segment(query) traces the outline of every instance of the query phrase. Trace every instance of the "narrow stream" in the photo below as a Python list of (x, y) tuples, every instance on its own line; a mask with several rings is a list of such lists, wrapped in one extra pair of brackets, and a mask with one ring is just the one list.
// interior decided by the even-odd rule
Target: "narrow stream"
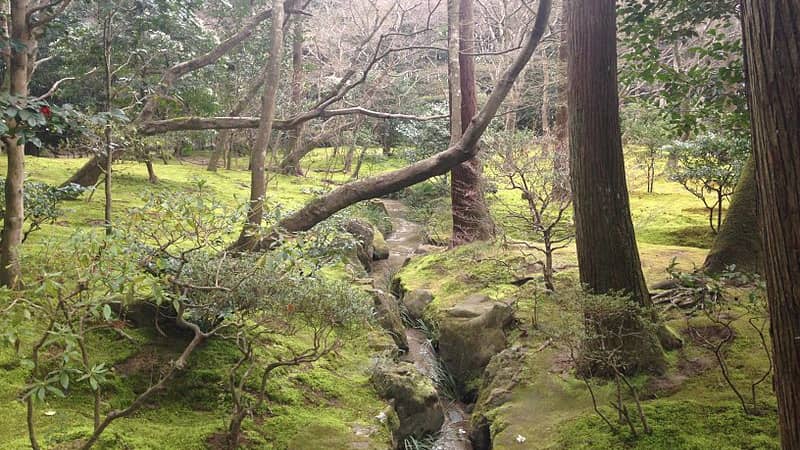
[[(399, 201), (384, 199), (383, 201), (393, 224), (393, 233), (385, 238), (390, 250), (390, 259), (374, 263), (373, 274), (376, 288), (389, 292), (389, 276), (397, 271), (422, 243), (423, 237), (421, 227), (417, 224), (406, 219), (408, 212), (407, 207)], [(469, 428), (470, 418), (465, 405), (449, 398), (440, 391), (439, 395), (445, 418), (440, 434), (433, 448), (437, 450), (472, 450), (472, 445), (469, 439)], [(433, 380), (437, 384), (438, 355), (423, 332), (413, 328), (406, 328), (406, 335), (410, 349), (403, 359), (413, 363), (420, 372)]]

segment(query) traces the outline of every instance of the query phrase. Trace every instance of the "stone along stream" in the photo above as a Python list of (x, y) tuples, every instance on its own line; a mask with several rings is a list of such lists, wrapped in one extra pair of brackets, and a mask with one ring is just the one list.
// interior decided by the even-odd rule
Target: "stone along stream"
[[(463, 404), (450, 398), (442, 392), (438, 382), (440, 362), (437, 353), (423, 332), (414, 328), (406, 328), (405, 333), (409, 349), (402, 359), (413, 364), (420, 373), (432, 380), (437, 389), (444, 416), (444, 422), (433, 448), (437, 450), (472, 450), (473, 446), (469, 440), (470, 432), (469, 428), (470, 418)], [(424, 241), (421, 226), (408, 220), (408, 207), (399, 201), (384, 199), (383, 203), (393, 224), (393, 232), (385, 238), (390, 251), (388, 259), (375, 262), (372, 274), (375, 288), (388, 292), (390, 290), (391, 278), (405, 263), (409, 258), (413, 257)]]

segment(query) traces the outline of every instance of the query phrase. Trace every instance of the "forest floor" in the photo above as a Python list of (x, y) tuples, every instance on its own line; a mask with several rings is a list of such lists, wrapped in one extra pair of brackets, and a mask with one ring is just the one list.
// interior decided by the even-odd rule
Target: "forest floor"
[[(692, 340), (687, 329), (703, 327), (704, 319), (671, 315), (670, 325), (684, 337), (687, 346), (668, 355), (670, 368), (664, 377), (635, 379), (644, 393), (644, 407), (654, 432), (636, 439), (628, 433), (611, 434), (593, 412), (586, 388), (566, 368), (562, 352), (548, 342), (545, 323), (556, 314), (555, 305), (545, 300), (534, 302), (530, 290), (508, 283), (528, 270), (518, 263), (523, 254), (499, 244), (476, 244), (450, 251), (436, 251), (414, 259), (398, 275), (406, 289), (429, 288), (436, 298), (425, 313), (432, 322), (440, 312), (476, 292), (515, 301), (518, 329), (510, 334), (510, 345), (530, 349), (506, 403), (490, 411), (495, 449), (577, 448), (700, 449), (778, 449), (774, 402), (767, 382), (757, 388), (765, 413), (759, 416), (746, 416), (722, 378), (711, 353)], [(388, 345), (389, 339), (375, 329), (312, 369), (284, 373), (272, 381), (270, 415), (246, 424), (251, 448), (313, 450), (318, 449), (387, 448), (389, 433), (376, 419), (387, 406), (370, 387), (368, 380), (374, 354)], [(217, 362), (235, 358), (235, 351), (224, 343), (210, 342), (196, 354), (184, 376), (158, 398), (156, 404), (112, 425), (100, 449), (208, 449), (209, 437), (224, 427), (226, 418), (224, 384), (227, 374), (217, 368)], [(712, 239), (701, 204), (678, 185), (658, 179), (655, 195), (641, 192), (642, 181), (631, 178), (631, 204), (646, 277), (650, 283), (664, 279), (673, 257), (686, 272), (701, 264)], [(114, 168), (115, 217), (124, 221), (124, 208), (141, 204), (146, 193), (153, 190), (189, 192), (207, 188), (233, 209), (247, 200), (249, 175), (245, 170), (207, 172), (201, 164), (190, 161), (155, 166), (161, 183), (150, 186), (143, 164), (121, 163)], [(115, 390), (127, 399), (156, 367), (154, 354), (169, 352), (169, 346), (151, 333), (132, 331), (135, 343), (111, 339), (90, 344), (116, 362)], [(317, 151), (309, 160), (312, 168), (304, 178), (271, 176), (267, 201), (272, 208), (291, 210), (348, 178), (346, 174), (329, 172), (342, 162), (328, 158), (330, 151)], [(24, 407), (17, 399), (25, 383), (24, 372), (9, 348), (0, 350), (0, 450), (28, 448)], [(35, 264), (48, 241), (69, 236), (78, 228), (102, 226), (103, 194), (101, 186), (87, 202), (87, 197), (63, 204), (64, 218), (33, 235), (25, 248), (26, 264)], [(89, 398), (70, 396), (69, 400), (49, 400), (37, 422), (48, 449), (71, 441), (91, 428)], [(749, 393), (749, 383), (768, 365), (757, 336), (742, 323), (736, 325), (737, 337), (727, 353), (736, 382)], [(415, 207), (408, 218), (422, 223), (430, 237), (443, 240), (448, 237), (447, 198), (432, 194), (426, 203), (416, 201), (433, 183), (407, 191), (405, 196)], [(26, 167), (29, 179), (58, 185), (86, 160), (27, 158)], [(557, 286), (575, 284), (577, 273), (573, 246), (557, 253)], [(404, 165), (400, 158), (385, 158), (377, 151), (367, 157), (361, 174), (375, 174)], [(492, 198), (498, 224), (507, 220), (500, 206), (519, 203), (518, 195), (502, 189)], [(613, 390), (610, 383), (598, 389), (605, 409)], [(343, 271), (335, 275), (356, 280), (364, 276)]]

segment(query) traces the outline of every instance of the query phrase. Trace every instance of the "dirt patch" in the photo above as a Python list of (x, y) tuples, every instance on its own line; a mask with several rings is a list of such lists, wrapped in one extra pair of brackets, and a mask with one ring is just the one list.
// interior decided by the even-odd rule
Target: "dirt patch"
[(152, 347), (145, 347), (138, 353), (128, 358), (114, 366), (115, 373), (123, 377), (128, 377), (136, 375), (154, 378), (160, 375), (162, 368), (166, 367), (170, 360), (174, 358), (178, 354), (168, 354), (161, 349)]
[(649, 380), (644, 390), (647, 393), (646, 398), (650, 399), (664, 397), (672, 395), (678, 392), (687, 380), (699, 375), (714, 367), (715, 363), (710, 356), (700, 356), (688, 358), (682, 353), (677, 364), (677, 372), (668, 374), (662, 377), (654, 378)]
[(685, 329), (683, 333), (686, 336), (695, 344), (703, 348), (709, 349), (726, 341), (730, 344), (736, 337), (734, 330), (720, 325), (709, 325), (707, 326), (691, 326)]

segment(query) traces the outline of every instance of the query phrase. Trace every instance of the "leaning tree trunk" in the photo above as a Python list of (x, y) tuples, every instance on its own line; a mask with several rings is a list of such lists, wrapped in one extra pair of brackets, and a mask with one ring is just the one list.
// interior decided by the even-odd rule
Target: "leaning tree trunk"
[(266, 177), (265, 168), (268, 149), (271, 137), (275, 111), (276, 97), (279, 81), (283, 47), (283, 31), (284, 9), (283, 0), (273, 0), (273, 7), (271, 29), (271, 48), (268, 62), (265, 68), (266, 74), (261, 109), (261, 119), (251, 159), (251, 191), (246, 224), (235, 247), (244, 249), (256, 247), (258, 240), (254, 235), (262, 223), (264, 212), (264, 203), (266, 192)]
[[(478, 157), (474, 157), (451, 170), (451, 189), (453, 228), (452, 245), (456, 246), (472, 242), (491, 239), (494, 234), (494, 226), (484, 196), (482, 173), (482, 163)], [(460, 46), (459, 63), (461, 98), (461, 116), (462, 132), (465, 130), (477, 113), (477, 101), (474, 56), (475, 49), (473, 0), (460, 0)]]
[[(572, 0), (567, 15), (568, 71), (571, 172), (576, 231), (576, 243), (581, 282), (592, 292), (599, 294), (623, 292), (644, 307), (652, 306), (642, 270), (630, 212), (621, 136), (617, 74), (616, 17), (615, 0)], [(599, 323), (600, 334), (620, 326), (626, 328), (621, 344), (628, 372), (649, 371), (660, 372), (665, 369), (665, 360), (662, 348), (657, 339), (635, 320), (624, 320), (620, 323)]]
[[(24, 196), (23, 192), (24, 174), (24, 145), (19, 142), (16, 136), (10, 136), (4, 139), (8, 163), (5, 184), (5, 210), (2, 234), (0, 241), (0, 285), (17, 288), (21, 282), (21, 270), (19, 250), (22, 240), (24, 217)], [(10, 95), (23, 98), (28, 97), (28, 47), (32, 43), (26, 15), (29, 6), (27, 0), (11, 0), (11, 39), (17, 44), (11, 46), (10, 65), (8, 72), (10, 76)]]
[(703, 269), (711, 273), (720, 273), (730, 266), (735, 265), (737, 271), (756, 273), (763, 273), (763, 252), (758, 228), (757, 207), (757, 190), (755, 176), (755, 161), (752, 157), (745, 166), (734, 194), (724, 221), (715, 239), (710, 252), (705, 261)]
[(749, 86), (759, 211), (764, 253), (775, 370), (774, 387), (777, 397), (782, 448), (786, 450), (800, 450), (800, 256), (800, 145), (800, 29), (800, 4), (795, 0), (749, 0), (744, 3), (744, 42)]

